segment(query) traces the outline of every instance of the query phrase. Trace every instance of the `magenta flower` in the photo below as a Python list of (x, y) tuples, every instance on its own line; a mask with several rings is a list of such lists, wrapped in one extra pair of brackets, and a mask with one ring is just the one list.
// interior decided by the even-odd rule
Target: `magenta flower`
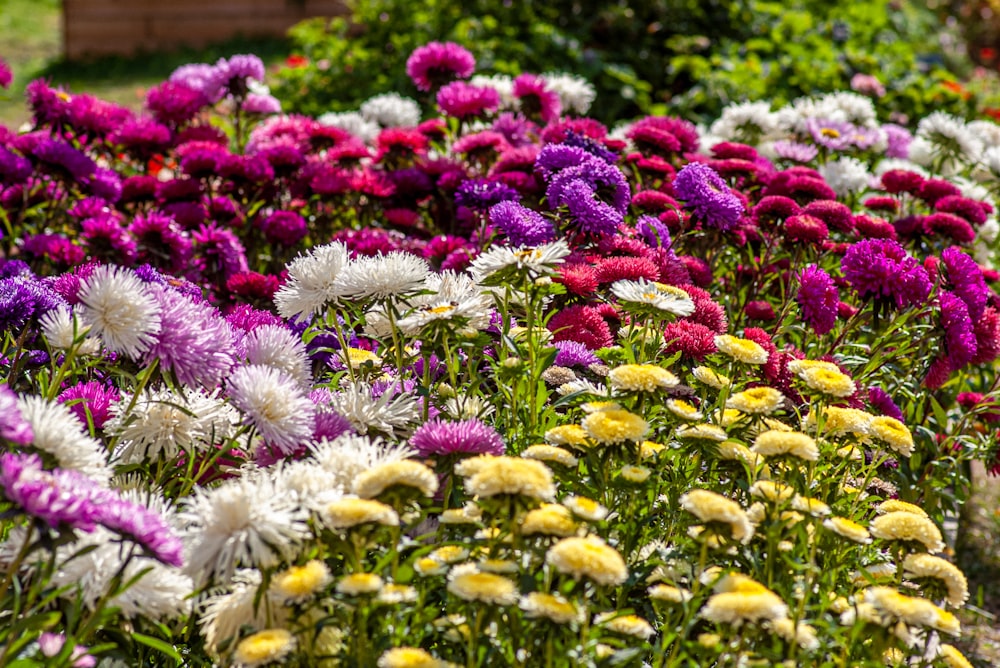
[(918, 306), (926, 300), (931, 290), (931, 283), (923, 266), (898, 243), (888, 239), (864, 239), (854, 244), (845, 252), (841, 265), (844, 276), (862, 299), (873, 299), (884, 304), (892, 303), (898, 308), (905, 306)]
[(96, 496), (95, 500), (99, 505), (99, 523), (106, 528), (129, 538), (148, 550), (152, 556), (163, 563), (178, 567), (183, 566), (183, 543), (163, 517), (140, 504), (131, 502), (121, 498), (114, 492), (104, 489), (104, 493)]
[(945, 344), (949, 360), (954, 369), (960, 368), (971, 361), (977, 355), (977, 341), (967, 307), (961, 299), (952, 293), (944, 291), (939, 296), (939, 301), (941, 316), (941, 324), (945, 331)]
[(965, 303), (968, 308), (970, 318), (974, 321), (981, 317), (989, 300), (990, 292), (982, 272), (977, 263), (957, 247), (953, 246), (943, 250), (941, 257), (942, 263), (946, 269), (948, 282), (951, 286), (954, 293)]
[(534, 74), (524, 73), (514, 79), (512, 95), (519, 100), (522, 113), (528, 118), (537, 119), (544, 123), (549, 123), (559, 118), (561, 111), (561, 104), (558, 94), (549, 88), (545, 79)]
[(839, 302), (839, 295), (831, 277), (824, 271), (816, 265), (809, 265), (799, 275), (800, 288), (795, 298), (799, 304), (804, 320), (811, 326), (818, 335), (827, 334), (833, 327), (837, 318), (837, 309)]
[(305, 219), (294, 211), (278, 210), (260, 220), (259, 225), (269, 243), (275, 244), (286, 247), (291, 247), (303, 239), (308, 233), (308, 228)]
[(93, 531), (95, 524), (100, 522), (101, 510), (94, 500), (96, 490), (100, 489), (93, 480), (74, 470), (57, 469), (52, 471), (43, 470), (41, 458), (33, 454), (4, 453), (0, 458), (0, 486), (6, 499), (14, 504), (27, 514), (45, 522), (55, 529), (61, 525), (88, 532)]
[(486, 454), (498, 456), (504, 454), (505, 448), (502, 437), (493, 429), (477, 419), (473, 418), (454, 422), (450, 422), (440, 419), (432, 419), (416, 430), (410, 440), (410, 444), (421, 457), (442, 456), (454, 454)]
[(451, 42), (431, 42), (414, 50), (409, 57), (406, 64), (406, 72), (419, 90), (428, 91), (442, 86), (456, 79), (467, 79), (474, 71), (476, 62), (474, 56), (462, 46)]
[(8, 64), (0, 57), (0, 88), (7, 89), (12, 82), (13, 78), (12, 72)]
[(463, 120), (479, 116), (496, 109), (500, 103), (499, 93), (494, 88), (474, 86), (460, 81), (455, 81), (446, 85), (439, 90), (436, 99), (439, 106), (444, 114)]
[(72, 386), (63, 391), (57, 398), (58, 402), (68, 404), (68, 407), (85, 426), (91, 421), (95, 429), (101, 429), (110, 416), (110, 406), (120, 399), (119, 392), (113, 387), (108, 387), (97, 381), (90, 381)]
[(30, 443), (33, 439), (33, 432), (30, 424), (22, 415), (17, 405), (17, 397), (11, 389), (5, 384), (0, 384), (0, 438), (18, 445), (24, 445)]

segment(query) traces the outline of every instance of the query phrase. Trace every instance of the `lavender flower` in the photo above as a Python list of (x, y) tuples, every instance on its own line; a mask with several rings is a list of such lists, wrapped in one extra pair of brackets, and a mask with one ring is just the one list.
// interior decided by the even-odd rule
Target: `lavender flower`
[(581, 148), (590, 154), (610, 164), (616, 163), (618, 159), (618, 155), (599, 141), (587, 136), (581, 132), (575, 132), (571, 130), (566, 132), (565, 145), (573, 147)]
[(796, 297), (804, 319), (818, 335), (827, 334), (833, 327), (837, 318), (837, 309), (839, 302), (839, 295), (831, 277), (824, 271), (816, 265), (809, 265), (800, 273), (799, 278), (800, 287)]
[(600, 359), (584, 344), (573, 340), (554, 341), (553, 345), (558, 351), (553, 363), (558, 366), (567, 367), (579, 366), (584, 367), (599, 363)]
[(454, 422), (450, 422), (440, 419), (433, 419), (425, 423), (415, 431), (409, 442), (421, 457), (428, 457), (437, 455), (444, 456), (454, 454), (486, 454), (498, 456), (504, 454), (505, 448), (502, 438), (495, 430), (475, 418)]
[(39, 317), (45, 313), (61, 305), (65, 305), (65, 299), (30, 274), (22, 274), (0, 280), (0, 332), (20, 330), (33, 318)]
[(535, 246), (554, 241), (556, 237), (555, 229), (553, 223), (534, 210), (529, 209), (514, 201), (505, 201), (494, 205), (489, 210), (489, 220), (505, 234), (510, 244), (514, 246)]
[(853, 124), (843, 121), (828, 119), (809, 118), (806, 122), (806, 128), (816, 143), (828, 149), (836, 151), (842, 151), (853, 145), (852, 139), (857, 129)]
[(485, 179), (470, 179), (463, 182), (455, 192), (455, 198), (456, 204), (477, 210), (487, 210), (495, 204), (506, 201), (520, 199), (517, 191), (501, 182)]
[(887, 158), (907, 159), (909, 156), (909, 147), (913, 140), (913, 135), (904, 127), (893, 124), (884, 124), (881, 129), (885, 132), (888, 146), (885, 154)]
[(698, 218), (705, 222), (708, 226), (724, 230), (730, 230), (736, 226), (743, 211), (743, 204), (730, 190), (724, 181), (714, 169), (702, 163), (688, 163), (676, 176), (673, 183), (673, 188), (678, 198), (685, 201), (687, 207)]
[(33, 433), (30, 423), (23, 417), (17, 404), (17, 397), (6, 384), (0, 384), (0, 438), (18, 445), (24, 445), (30, 443), (33, 439)]
[(888, 239), (863, 239), (848, 248), (840, 264), (845, 277), (862, 299), (872, 298), (881, 303), (894, 303), (897, 308), (921, 305), (927, 298), (931, 289), (931, 284), (924, 268), (916, 259), (909, 255), (899, 243)]
[(93, 530), (101, 515), (100, 507), (94, 501), (96, 482), (79, 472), (66, 469), (44, 470), (40, 456), (34, 454), (14, 453), (0, 454), (0, 484), (7, 499), (28, 514), (56, 528), (62, 525), (89, 532)]
[(639, 237), (649, 246), (655, 248), (671, 249), (672, 241), (669, 228), (656, 217), (648, 215), (640, 215), (636, 223), (636, 231)]
[(977, 353), (977, 342), (968, 310), (964, 302), (958, 296), (944, 290), (939, 296), (939, 303), (941, 314), (941, 324), (945, 331), (945, 346), (953, 369), (958, 369), (971, 361)]
[(431, 42), (414, 50), (409, 57), (406, 64), (407, 74), (419, 90), (428, 91), (440, 87), (456, 78), (467, 79), (474, 71), (476, 62), (472, 54), (462, 46), (449, 42)]
[(795, 162), (806, 163), (811, 162), (818, 154), (818, 149), (813, 145), (785, 140), (780, 140), (773, 143), (773, 150), (778, 157)]
[(986, 308), (990, 293), (985, 281), (982, 271), (974, 260), (955, 246), (951, 246), (942, 252), (941, 259), (947, 271), (947, 277), (953, 291), (967, 306), (970, 318), (974, 321), (979, 320)]
[[(577, 228), (584, 232), (597, 235), (613, 234), (623, 221), (631, 199), (629, 184), (621, 170), (580, 149), (573, 148), (570, 152), (550, 152), (550, 157), (580, 158), (580, 162), (560, 169), (550, 176), (546, 194), (550, 207), (565, 206)], [(543, 160), (540, 154), (540, 163), (551, 164), (548, 157)]]
[(566, 144), (546, 144), (539, 153), (535, 161), (535, 170), (541, 174), (544, 178), (548, 179), (554, 174), (566, 168), (580, 165), (588, 162), (594, 157), (585, 148)]

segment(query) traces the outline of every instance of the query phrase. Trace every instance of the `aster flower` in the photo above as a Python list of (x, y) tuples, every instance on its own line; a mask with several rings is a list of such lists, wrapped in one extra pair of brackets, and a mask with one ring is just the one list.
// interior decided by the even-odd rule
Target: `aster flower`
[(233, 659), (237, 665), (243, 668), (254, 668), (275, 662), (281, 662), (295, 650), (297, 643), (296, 638), (288, 630), (276, 628), (259, 631), (243, 639), (237, 644), (233, 653)]
[(534, 210), (529, 209), (514, 201), (505, 201), (493, 205), (489, 210), (489, 220), (504, 233), (512, 246), (538, 246), (555, 240), (556, 233), (553, 223)]
[(246, 415), (246, 419), (256, 428), (268, 445), (278, 448), (283, 454), (288, 454), (310, 439), (314, 425), (315, 406), (295, 380), (286, 374), (272, 367), (255, 365), (237, 368), (229, 377), (227, 387), (232, 403)]
[(497, 432), (477, 419), (470, 419), (453, 422), (435, 419), (427, 422), (415, 431), (409, 442), (420, 457), (427, 457), (459, 453), (464, 454), (480, 454), (503, 455), (505, 450), (503, 440)]
[(744, 544), (748, 543), (754, 534), (754, 528), (742, 507), (734, 501), (712, 491), (701, 489), (694, 489), (681, 496), (679, 501), (682, 508), (696, 516), (701, 522), (723, 524), (729, 527), (729, 537)]
[(929, 518), (905, 511), (894, 511), (875, 517), (870, 526), (870, 532), (874, 537), (887, 541), (900, 541), (904, 543), (920, 544), (927, 552), (934, 553), (941, 552), (945, 547), (940, 530)]
[(461, 120), (466, 120), (481, 116), (488, 112), (496, 110), (500, 103), (499, 95), (495, 89), (475, 86), (461, 81), (455, 81), (442, 87), (438, 92), (436, 98), (437, 103), (443, 113)]
[(585, 159), (578, 164), (561, 168), (550, 177), (546, 193), (546, 197), (551, 208), (565, 206), (575, 226), (584, 232), (600, 236), (612, 234), (623, 221), (623, 217), (631, 199), (629, 185), (620, 169), (584, 152)]
[(392, 252), (374, 257), (360, 257), (347, 263), (337, 276), (332, 285), (332, 295), (339, 299), (366, 299), (385, 300), (398, 297), (419, 290), (429, 273), (429, 266), (425, 260), (409, 253), (401, 252)]
[(549, 320), (548, 328), (553, 334), (554, 342), (569, 341), (578, 342), (592, 351), (611, 346), (614, 342), (614, 338), (607, 323), (596, 308), (585, 304), (574, 304), (557, 313)]
[(809, 265), (799, 275), (799, 289), (796, 295), (796, 299), (799, 304), (804, 319), (819, 336), (825, 334), (831, 330), (836, 322), (839, 297), (837, 289), (829, 275), (816, 265)]
[(419, 90), (429, 91), (457, 78), (464, 79), (472, 75), (475, 68), (475, 60), (472, 54), (460, 45), (450, 42), (431, 42), (414, 50), (408, 58), (406, 65), (407, 74)]
[(964, 253), (957, 247), (952, 246), (944, 250), (941, 255), (941, 260), (946, 272), (948, 281), (954, 293), (966, 304), (970, 318), (974, 321), (979, 319), (985, 310), (989, 297), (989, 291), (981, 270), (974, 260)]
[(907, 554), (903, 563), (904, 574), (907, 579), (918, 582), (922, 581), (937, 589), (944, 589), (947, 594), (947, 602), (957, 608), (962, 606), (967, 601), (969, 593), (967, 579), (960, 569), (942, 558), (923, 553)]
[(107, 464), (107, 451), (103, 445), (89, 436), (84, 427), (69, 408), (61, 403), (51, 402), (40, 396), (25, 395), (18, 398), (17, 406), (24, 421), (28, 423), (33, 434), (31, 445), (36, 449), (51, 455), (61, 468), (75, 470), (102, 484), (107, 484), (111, 477), (111, 472)]
[(411, 425), (419, 418), (419, 399), (409, 392), (395, 387), (376, 395), (372, 387), (360, 383), (348, 385), (333, 394), (329, 402), (330, 408), (346, 418), (354, 429), (360, 433), (379, 432), (388, 434), (405, 433), (413, 429)]
[(525, 247), (493, 246), (478, 256), (470, 266), (470, 272), (477, 282), (483, 282), (488, 278), (491, 285), (512, 273), (525, 273), (532, 278), (551, 273), (555, 266), (563, 263), (565, 257), (571, 253), (566, 241), (559, 240), (554, 242), (533, 247)]
[(26, 513), (45, 522), (54, 528), (62, 525), (91, 532), (100, 519), (100, 510), (95, 499), (95, 482), (77, 471), (60, 469), (49, 471), (43, 470), (40, 456), (29, 454), (3, 453), (0, 457), (0, 483), (4, 497)]
[(953, 294), (945, 291), (940, 293), (938, 297), (941, 316), (941, 324), (945, 332), (945, 345), (950, 363), (955, 368), (960, 368), (974, 359), (977, 352), (977, 342), (966, 303)]
[(92, 424), (95, 430), (101, 430), (110, 416), (110, 408), (113, 403), (119, 400), (120, 396), (117, 389), (98, 381), (90, 381), (69, 387), (57, 396), (58, 403), (66, 404), (77, 417), (83, 425)]
[(684, 201), (687, 208), (708, 226), (724, 230), (729, 230), (736, 226), (743, 211), (743, 206), (719, 175), (710, 167), (701, 163), (689, 163), (676, 176), (673, 183), (673, 188), (678, 198)]
[(562, 109), (560, 97), (549, 85), (548, 81), (544, 77), (524, 72), (513, 80), (512, 95), (517, 100), (520, 110), (527, 117), (545, 124), (552, 122), (558, 118)]
[(551, 470), (540, 461), (513, 457), (482, 455), (478, 457), (464, 459), (454, 467), (455, 473), (465, 478), (465, 488), (469, 493), (482, 497), (491, 497), (499, 495), (519, 495), (551, 502), (555, 495), (555, 486)]
[(686, 292), (679, 288), (641, 278), (637, 281), (625, 280), (615, 281), (611, 286), (612, 293), (622, 301), (626, 303), (649, 307), (657, 311), (669, 313), (679, 316), (688, 316), (693, 314), (695, 310), (695, 305)]
[(546, 562), (554, 567), (559, 572), (570, 576), (578, 580), (585, 577), (600, 585), (615, 586), (622, 584), (628, 577), (628, 569), (621, 555), (598, 536), (591, 535), (584, 537), (569, 537), (561, 540), (550, 548), (546, 554)]
[(885, 239), (864, 239), (849, 247), (843, 257), (841, 267), (845, 277), (862, 299), (873, 298), (884, 303), (892, 303), (898, 308), (921, 305), (929, 294), (931, 286), (926, 272), (916, 259), (909, 255), (901, 245), (894, 241)]
[(334, 288), (336, 279), (348, 261), (348, 249), (343, 243), (337, 242), (312, 248), (306, 255), (297, 257), (287, 265), (288, 279), (275, 295), (275, 302), (278, 312), (282, 317), (304, 319), (303, 316), (319, 313), (327, 304), (335, 298)]

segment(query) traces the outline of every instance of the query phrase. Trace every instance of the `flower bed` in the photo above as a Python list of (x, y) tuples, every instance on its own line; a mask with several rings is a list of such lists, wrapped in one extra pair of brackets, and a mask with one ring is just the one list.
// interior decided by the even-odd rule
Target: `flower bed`
[(936, 113), (910, 128), (877, 123), (872, 100), (852, 92), (802, 99), (776, 110), (763, 103), (732, 105), (708, 128), (673, 117), (649, 117), (611, 129), (585, 116), (595, 98), (588, 83), (569, 75), (476, 76), (474, 55), (452, 44), (430, 44), (411, 54), (407, 74), (437, 102), (437, 114), (397, 94), (370, 99), (355, 113), (282, 117), (252, 55), (183, 68), (147, 95), (147, 116), (35, 82), (28, 89), (35, 129), (3, 133), (0, 154), (4, 350), (0, 474), (4, 517), (0, 661), (94, 666), (99, 656), (133, 665), (346, 666), (555, 665), (967, 665), (954, 643), (968, 583), (950, 562), (940, 526), (966, 493), (965, 463), (996, 457), (994, 360), (1000, 352), (993, 196), (1000, 176), (1000, 130)]

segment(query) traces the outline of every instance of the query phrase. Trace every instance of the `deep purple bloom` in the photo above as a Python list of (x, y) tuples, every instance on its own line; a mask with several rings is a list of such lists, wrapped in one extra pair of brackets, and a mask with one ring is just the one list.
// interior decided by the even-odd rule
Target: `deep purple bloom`
[(180, 83), (190, 89), (197, 91), (202, 94), (209, 104), (213, 104), (219, 101), (225, 93), (224, 87), (225, 82), (221, 80), (220, 74), (214, 66), (202, 63), (194, 63), (184, 65), (176, 69), (169, 77), (170, 82)]
[(579, 366), (586, 367), (600, 362), (600, 359), (586, 346), (582, 343), (572, 340), (555, 341), (553, 345), (558, 351), (553, 363), (558, 366), (569, 367)]
[(326, 388), (317, 388), (310, 392), (309, 397), (316, 407), (315, 422), (313, 436), (315, 442), (323, 439), (332, 440), (345, 433), (353, 433), (354, 430), (349, 420), (331, 408), (332, 392)]
[(972, 361), (977, 352), (977, 341), (968, 309), (963, 301), (958, 296), (944, 290), (939, 296), (939, 304), (941, 312), (941, 324), (945, 331), (945, 344), (949, 360), (953, 369), (957, 369)]
[(840, 264), (845, 277), (862, 299), (872, 298), (884, 302), (891, 302), (898, 308), (905, 306), (918, 306), (926, 300), (931, 290), (931, 283), (923, 266), (898, 243), (888, 239), (864, 239), (848, 248)]
[(714, 169), (704, 164), (691, 162), (678, 172), (673, 182), (673, 188), (678, 199), (683, 200), (694, 215), (704, 221), (706, 225), (723, 230), (730, 230), (736, 226), (743, 211), (743, 204), (730, 190), (725, 182)]
[(100, 522), (101, 512), (99, 505), (95, 501), (97, 483), (78, 471), (67, 469), (44, 470), (39, 456), (34, 454), (23, 454), (5, 453), (0, 456), (0, 485), (6, 498), (28, 514), (47, 523), (54, 528), (63, 525), (89, 532)]
[(103, 383), (96, 381), (90, 381), (72, 386), (63, 391), (57, 398), (58, 403), (68, 404), (68, 407), (85, 426), (92, 421), (94, 429), (102, 429), (104, 424), (110, 416), (110, 408), (112, 404), (120, 400), (120, 393), (112, 386), (107, 386)]
[(0, 384), (0, 438), (18, 445), (24, 445), (30, 443), (33, 439), (33, 433), (31, 425), (22, 415), (17, 405), (17, 397), (6, 384)]
[(278, 210), (260, 220), (259, 225), (269, 243), (290, 247), (302, 240), (308, 233), (308, 228), (305, 219), (297, 212)]
[(954, 293), (966, 303), (971, 320), (976, 321), (982, 316), (989, 299), (990, 291), (986, 284), (982, 271), (973, 259), (961, 251), (958, 247), (952, 246), (942, 252), (941, 259), (947, 271), (947, 279)]
[(581, 179), (558, 179), (559, 174), (546, 192), (550, 207), (565, 206), (575, 227), (583, 232), (599, 236), (603, 236), (615, 233), (624, 220), (622, 213), (614, 207), (599, 199), (593, 186)]
[(116, 203), (121, 197), (123, 188), (121, 179), (117, 172), (112, 169), (100, 167), (86, 181), (86, 188), (96, 197), (104, 200), (110, 203)]
[(60, 295), (31, 275), (18, 275), (0, 280), (0, 332), (5, 331), (19, 332), (32, 318), (36, 318), (65, 303)]
[(534, 210), (529, 209), (514, 201), (505, 201), (494, 205), (489, 210), (489, 220), (505, 234), (510, 245), (517, 246), (535, 246), (556, 240), (556, 235), (554, 226), (552, 222)]
[(454, 454), (487, 454), (497, 456), (504, 455), (505, 447), (502, 437), (492, 428), (477, 419), (473, 418), (454, 422), (437, 419), (429, 420), (416, 430), (410, 440), (410, 444), (421, 457), (442, 456)]
[(538, 154), (533, 169), (548, 180), (552, 175), (566, 168), (590, 163), (595, 156), (589, 153), (586, 148), (565, 143), (563, 144), (546, 144)]
[(901, 410), (888, 393), (880, 387), (873, 386), (868, 389), (868, 401), (875, 410), (884, 415), (901, 421), (905, 421)]
[(122, 499), (116, 492), (105, 490), (103, 494), (97, 495), (95, 500), (100, 504), (98, 522), (106, 528), (129, 538), (148, 550), (152, 556), (163, 563), (177, 567), (183, 566), (183, 543), (163, 517), (141, 504)]
[(649, 215), (640, 215), (636, 223), (636, 233), (649, 247), (658, 248), (670, 249), (672, 245), (672, 240), (669, 229), (666, 225), (657, 218)]
[(235, 274), (248, 271), (248, 263), (244, 247), (238, 237), (230, 230), (216, 227), (212, 225), (207, 226), (203, 225), (199, 230), (193, 233), (192, 237), (195, 247), (195, 265), (202, 277), (209, 277), (218, 274), (226, 279)]
[(428, 91), (441, 86), (457, 78), (463, 79), (470, 77), (475, 68), (475, 57), (461, 45), (449, 42), (431, 42), (414, 50), (408, 58), (406, 65), (407, 74), (419, 90)]
[(173, 218), (152, 211), (144, 215), (137, 215), (128, 228), (138, 244), (138, 260), (175, 272), (183, 272), (187, 267), (193, 252), (190, 240)]
[(195, 302), (176, 290), (163, 286), (150, 287), (161, 307), (161, 330), (154, 345), (147, 351), (145, 361), (148, 365), (155, 359), (159, 359), (161, 367), (172, 372), (180, 382), (186, 385), (201, 386), (211, 389), (219, 385), (235, 363), (235, 352), (229, 327), (217, 310), (206, 303)]
[(568, 146), (581, 148), (596, 157), (610, 164), (616, 163), (618, 159), (618, 154), (607, 148), (604, 144), (597, 140), (587, 136), (581, 132), (576, 132), (569, 129), (566, 133), (566, 137), (563, 143)]
[(24, 183), (32, 173), (33, 169), (30, 161), (22, 156), (12, 152), (1, 146), (0, 147), (0, 184), (8, 185), (20, 183)]
[(514, 97), (518, 99), (522, 112), (526, 117), (539, 120), (546, 124), (558, 119), (561, 112), (561, 105), (559, 96), (554, 90), (550, 89), (546, 80), (539, 76), (528, 73), (524, 73), (514, 78), (512, 93)]
[(796, 298), (801, 310), (803, 318), (814, 330), (819, 335), (827, 334), (833, 327), (837, 318), (837, 309), (839, 302), (839, 295), (831, 277), (824, 271), (816, 265), (809, 265), (799, 275), (800, 286)]
[(92, 175), (97, 169), (96, 163), (84, 153), (63, 142), (49, 139), (42, 139), (32, 150), (33, 157), (38, 161), (41, 168), (59, 176), (64, 176), (76, 181), (80, 181)]
[(455, 200), (457, 205), (480, 211), (484, 211), (501, 202), (520, 199), (519, 193), (502, 182), (478, 178), (464, 181), (455, 192)]
[(181, 81), (166, 81), (150, 89), (147, 94), (145, 103), (146, 107), (157, 121), (166, 125), (179, 126), (189, 122), (197, 115), (200, 110), (210, 104), (210, 100), (202, 90), (193, 87)]
[(496, 109), (500, 103), (499, 93), (493, 88), (475, 86), (460, 81), (456, 81), (448, 84), (439, 90), (436, 97), (437, 103), (444, 114), (463, 120), (479, 116)]

